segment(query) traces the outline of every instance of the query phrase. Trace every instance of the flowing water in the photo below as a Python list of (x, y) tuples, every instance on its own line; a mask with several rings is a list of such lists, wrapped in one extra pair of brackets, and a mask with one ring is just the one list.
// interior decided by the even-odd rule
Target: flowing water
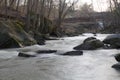
[[(84, 55), (82, 56), (72, 56), (74, 57), (68, 56), (64, 56), (56, 55), (62, 53), (69, 51), (72, 51), (74, 46), (78, 45), (86, 38), (90, 36), (94, 36), (91, 34), (84, 34), (84, 35), (73, 37), (66, 37), (59, 39), (61, 40), (47, 41), (45, 46), (41, 46), (35, 45), (33, 46), (20, 49), (2, 50), (0, 52), (0, 80), (120, 80), (120, 72), (115, 70), (112, 68), (110, 67), (114, 64), (117, 63), (114, 58), (114, 55), (120, 52), (119, 50), (112, 49), (108, 50), (100, 49), (101, 50), (88, 51), (84, 51)], [(31, 58), (21, 58), (17, 57), (18, 52), (21, 51), (34, 51), (39, 50), (41, 49), (49, 49), (58, 50), (57, 54), (44, 54), (37, 56), (39, 57)], [(96, 37), (102, 40), (108, 35), (106, 35), (100, 34)]]

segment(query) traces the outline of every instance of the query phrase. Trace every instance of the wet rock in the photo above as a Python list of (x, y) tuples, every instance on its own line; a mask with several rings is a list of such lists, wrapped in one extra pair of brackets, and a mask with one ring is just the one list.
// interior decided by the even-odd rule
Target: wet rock
[(36, 57), (36, 54), (35, 54), (31, 52), (21, 52), (17, 55), (20, 57), (26, 57), (27, 58), (32, 57)]
[(83, 43), (85, 43), (91, 40), (97, 39), (94, 37), (87, 37), (89, 38), (85, 39)]
[(35, 33), (34, 36), (34, 38), (37, 42), (38, 45), (45, 45), (45, 40), (42, 35), (38, 32), (39, 33)]
[(14, 48), (18, 47), (29, 46), (35, 44), (36, 44), (36, 42), (29, 34), (25, 32), (21, 25), (17, 23), (19, 22), (16, 21), (0, 21), (0, 49), (9, 48)]
[(114, 49), (108, 44), (104, 44), (103, 49)]
[(106, 44), (108, 44), (113, 48), (120, 48), (120, 34), (116, 34), (108, 36), (102, 41)]
[(92, 34), (95, 36), (97, 36), (97, 34), (95, 33)]
[(17, 48), (21, 47), (18, 42), (16, 42), (13, 38), (12, 39), (9, 35), (0, 33), (0, 49), (11, 48)]
[(93, 40), (85, 41), (86, 42), (82, 44), (77, 46), (78, 47), (74, 47), (75, 50), (94, 50), (100, 48), (102, 48), (104, 45), (105, 44), (101, 41), (97, 39), (91, 39)]
[(70, 52), (66, 52), (66, 53), (60, 55), (67, 55), (72, 56), (83, 55), (83, 51), (71, 51)]
[(56, 50), (38, 50), (40, 51), (36, 51), (36, 53), (41, 54), (53, 53), (56, 53), (58, 51)]
[(120, 54), (116, 54), (115, 57), (116, 61), (120, 62)]
[(115, 64), (111, 67), (114, 68), (118, 70), (120, 70), (120, 63), (116, 63), (118, 64)]

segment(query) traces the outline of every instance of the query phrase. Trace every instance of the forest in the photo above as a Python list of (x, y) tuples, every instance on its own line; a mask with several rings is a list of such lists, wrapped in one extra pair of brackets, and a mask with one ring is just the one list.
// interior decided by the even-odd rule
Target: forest
[[(119, 33), (119, 21), (120, 9), (119, 0), (108, 0), (109, 6), (107, 11), (105, 12), (98, 12), (94, 11), (92, 4), (93, 3), (89, 4), (86, 3), (78, 9), (75, 8), (79, 0), (73, 0), (75, 1), (69, 0), (35, 0), (37, 1), (31, 0), (0, 0), (0, 20), (1, 24), (0, 25), (3, 25), (7, 24), (11, 30), (10, 33), (15, 36), (7, 35), (13, 38), (14, 38), (13, 41), (14, 43), (16, 39), (19, 44), (14, 47), (21, 45), (21, 46), (34, 44), (36, 42), (39, 44), (44, 44), (44, 38), (48, 38), (50, 36), (56, 36), (58, 37), (67, 35), (68, 36), (72, 36), (81, 34), (86, 32), (90, 32), (94, 33), (98, 32), (105, 33)], [(24, 40), (19, 40), (14, 33), (16, 32), (16, 30), (15, 29), (13, 34), (13, 30), (10, 25), (14, 25), (16, 29), (23, 29), (26, 34), (23, 35), (29, 34), (28, 35), (32, 36), (33, 40), (29, 40), (28, 36), (25, 37), (27, 37), (29, 41), (25, 41), (29, 43), (27, 43), (26, 44)], [(102, 30), (97, 27), (99, 26), (98, 22), (100, 22), (101, 20), (104, 26), (106, 26)], [(76, 25), (78, 21), (79, 23), (80, 21), (80, 25)], [(12, 43), (8, 44), (2, 48), (6, 47)], [(5, 33), (5, 34), (9, 34), (7, 30)], [(72, 26), (71, 24), (71, 21), (74, 22)], [(3, 46), (2, 42), (1, 44), (0, 42), (1, 46)], [(81, 26), (79, 27), (75, 28), (77, 27), (75, 26)], [(26, 38), (22, 36), (21, 38)], [(65, 26), (68, 25), (69, 27)], [(17, 34), (21, 35), (20, 33)], [(3, 26), (1, 26), (2, 29)], [(19, 28), (16, 27), (18, 26)], [(109, 30), (108, 28), (109, 26)]]

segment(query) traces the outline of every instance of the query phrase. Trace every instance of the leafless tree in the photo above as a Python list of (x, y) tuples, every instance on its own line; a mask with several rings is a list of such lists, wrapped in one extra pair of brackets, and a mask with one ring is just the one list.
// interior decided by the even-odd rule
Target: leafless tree
[(113, 16), (112, 15), (113, 19), (113, 25), (119, 26), (120, 24), (119, 20), (120, 22), (120, 0), (109, 0), (110, 8), (111, 13)]
[(61, 26), (62, 22), (68, 13), (71, 8), (79, 1), (77, 0), (75, 0), (71, 2), (71, 0), (58, 0), (58, 12), (57, 25), (57, 30), (56, 30), (58, 33), (59, 34), (58, 30), (59, 32), (61, 30)]
[(8, 8), (11, 9), (12, 9), (17, 12), (19, 13), (16, 16), (16, 17), (21, 16), (20, 13), (21, 12), (25, 18), (25, 21), (24, 21), (26, 25), (25, 26), (25, 30), (29, 32), (29, 30), (39, 31), (40, 32), (44, 32), (45, 29), (47, 29), (49, 28), (45, 25), (47, 25), (47, 21), (46, 21), (48, 18), (48, 22), (52, 16), (52, 19), (54, 15), (53, 15), (54, 13), (56, 17), (54, 18), (57, 18), (56, 26), (57, 26), (56, 28), (58, 31), (61, 25), (63, 20), (69, 12), (70, 9), (76, 4), (78, 0), (72, 0), (74, 1), (70, 0), (0, 0), (0, 7), (4, 7), (5, 9), (5, 15), (8, 15), (8, 10), (9, 12)]

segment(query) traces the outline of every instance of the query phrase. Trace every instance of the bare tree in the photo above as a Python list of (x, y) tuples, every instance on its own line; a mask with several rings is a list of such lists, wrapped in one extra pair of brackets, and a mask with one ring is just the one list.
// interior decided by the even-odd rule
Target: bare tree
[(113, 24), (117, 26), (119, 26), (120, 24), (119, 20), (120, 22), (120, 0), (109, 0), (110, 7), (111, 13), (113, 16), (112, 15), (113, 19)]
[(91, 4), (88, 4), (86, 3), (82, 6), (81, 6), (79, 11), (81, 16), (87, 16), (88, 17), (92, 15), (90, 14), (94, 12), (94, 11)]
[(26, 30), (28, 31), (30, 28), (30, 10), (31, 0), (28, 0), (27, 3), (27, 8), (26, 21)]
[(57, 30), (56, 30), (58, 33), (59, 36), (59, 32), (61, 29), (60, 30), (62, 22), (68, 13), (71, 8), (79, 1), (77, 0), (75, 0), (71, 2), (71, 0), (59, 0), (58, 3), (58, 12), (57, 25)]
[(9, 10), (12, 9), (13, 11), (17, 11), (13, 13), (19, 13), (14, 17), (19, 17), (21, 16), (20, 12), (20, 10), (23, 15), (24, 15), (25, 21), (24, 21), (26, 25), (25, 24), (25, 29), (28, 33), (30, 29), (31, 30), (37, 31), (41, 33), (48, 32), (46, 31), (50, 28), (48, 27), (49, 25), (48, 23), (52, 24), (50, 20), (50, 18), (54, 16), (53, 13), (57, 16), (57, 20), (56, 24), (57, 24), (56, 30), (59, 31), (60, 27), (62, 23), (62, 22), (66, 16), (69, 12), (72, 7), (76, 4), (78, 0), (72, 0), (74, 1), (70, 0), (0, 0), (0, 7), (4, 7), (5, 9), (5, 15), (7, 15)]

